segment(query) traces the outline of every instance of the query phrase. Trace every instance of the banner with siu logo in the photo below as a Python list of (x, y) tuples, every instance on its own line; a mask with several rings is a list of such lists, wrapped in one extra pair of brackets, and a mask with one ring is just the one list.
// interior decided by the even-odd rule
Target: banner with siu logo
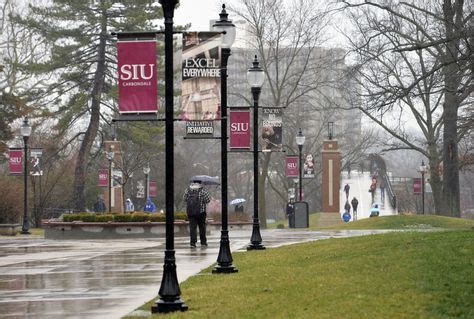
[(157, 88), (157, 82), (156, 49), (157, 41), (155, 39), (144, 41), (117, 41), (118, 56), (119, 110), (119, 114), (148, 113), (156, 113), (158, 109)]
[(413, 178), (413, 194), (421, 194), (422, 192), (422, 179), (420, 178)]
[(181, 118), (184, 120), (214, 120), (220, 118), (219, 105), (220, 101), (221, 65), (220, 56), (221, 32), (184, 32), (182, 39), (182, 93)]
[(237, 148), (242, 149), (250, 149), (250, 111), (230, 111), (230, 148), (233, 149)]
[(299, 156), (289, 155), (286, 157), (286, 177), (299, 177), (298, 166)]
[(108, 169), (99, 169), (98, 172), (98, 187), (107, 187), (109, 182), (109, 174)]
[(9, 153), (9, 173), (12, 175), (19, 175), (23, 174), (23, 150), (20, 148), (10, 148)]

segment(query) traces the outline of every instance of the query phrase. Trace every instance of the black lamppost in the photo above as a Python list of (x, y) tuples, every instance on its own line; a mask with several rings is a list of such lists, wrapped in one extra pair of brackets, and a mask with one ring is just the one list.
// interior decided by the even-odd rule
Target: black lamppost
[(422, 189), (422, 213), (424, 216), (425, 210), (425, 199), (424, 201), (425, 193), (425, 174), (427, 169), (425, 164), (423, 160), (422, 159), (421, 165), (419, 168), (419, 172), (421, 173), (422, 179), (421, 183)]
[(305, 137), (302, 132), (301, 127), (296, 137), (296, 142), (298, 146), (299, 152), (299, 201), (302, 201), (302, 168), (303, 170), (302, 163), (302, 151), (305, 140)]
[(149, 176), (150, 170), (149, 163), (146, 164), (148, 165), (143, 167), (143, 172), (145, 175), (145, 201), (148, 200), (149, 194)]
[(256, 55), (252, 66), (247, 73), (247, 79), (251, 89), (253, 100), (253, 159), (254, 165), (253, 169), (254, 179), (254, 206), (253, 227), (249, 247), (248, 245), (247, 250), (255, 250), (266, 249), (262, 244), (262, 240), (260, 232), (260, 227), (258, 213), (259, 208), (258, 193), (259, 172), (258, 163), (258, 102), (264, 80), (264, 71), (259, 66), (259, 62)]
[(166, 216), (166, 246), (162, 278), (159, 291), (160, 299), (155, 302), (151, 309), (152, 313), (160, 313), (176, 311), (179, 310), (184, 311), (189, 308), (180, 297), (180, 289), (176, 271), (176, 262), (174, 247), (174, 143), (173, 92), (174, 88), (173, 81), (173, 23), (174, 9), (179, 0), (159, 0), (163, 10), (165, 29), (165, 164), (166, 186), (166, 198), (165, 202)]
[(114, 151), (112, 147), (112, 145), (109, 150), (106, 153), (107, 158), (109, 162), (108, 170), (109, 168), (108, 177), (109, 175), (108, 188), (109, 193), (108, 200), (108, 212), (111, 213), (112, 197), (112, 190), (113, 178), (112, 173), (113, 175), (112, 169), (112, 165), (114, 157)]
[(328, 140), (332, 140), (334, 133), (334, 122), (330, 121), (328, 123)]
[(28, 118), (25, 118), (21, 127), (21, 135), (23, 136), (24, 146), (23, 166), (24, 184), (24, 210), (22, 228), (21, 234), (30, 234), (29, 230), (28, 211), (27, 188), (27, 178), (28, 174), (27, 170), (28, 164), (28, 140), (31, 133), (32, 129), (28, 122)]
[(227, 194), (228, 190), (227, 183), (227, 65), (228, 59), (231, 54), (231, 47), (235, 40), (236, 33), (234, 24), (229, 19), (223, 3), (219, 19), (212, 27), (212, 31), (223, 32), (221, 47), (221, 177), (222, 183), (221, 187), (222, 215), (222, 220), (220, 246), (219, 252), (217, 260), (217, 264), (213, 271), (215, 273), (233, 273), (239, 270), (234, 266), (230, 248), (228, 229), (228, 201)]

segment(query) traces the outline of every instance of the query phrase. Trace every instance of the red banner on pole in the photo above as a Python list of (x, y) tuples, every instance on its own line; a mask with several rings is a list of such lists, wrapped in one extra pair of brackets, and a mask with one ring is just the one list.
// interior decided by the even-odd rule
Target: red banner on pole
[(109, 176), (108, 175), (108, 169), (99, 169), (98, 172), (98, 186), (101, 187), (108, 187)]
[(157, 197), (157, 182), (155, 181), (150, 181), (149, 184), (149, 197)]
[(286, 157), (286, 177), (299, 177), (298, 166), (299, 157), (291, 155)]
[(237, 148), (246, 149), (250, 149), (250, 111), (230, 111), (230, 149)]
[(413, 181), (413, 193), (416, 194), (421, 194), (422, 192), (422, 179), (420, 178), (414, 178)]
[(121, 114), (134, 113), (156, 113), (158, 109), (157, 93), (156, 40), (150, 40), (146, 41), (121, 41), (117, 42), (118, 58), (119, 98), (119, 111)]
[(9, 152), (9, 173), (12, 175), (19, 175), (23, 174), (23, 150), (21, 149), (10, 149)]

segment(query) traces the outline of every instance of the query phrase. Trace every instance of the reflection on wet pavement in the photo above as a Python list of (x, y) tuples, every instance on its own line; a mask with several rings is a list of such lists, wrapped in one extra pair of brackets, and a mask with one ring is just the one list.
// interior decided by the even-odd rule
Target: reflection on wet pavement
[[(26, 237), (10, 238), (0, 237), (0, 318), (120, 318), (156, 296), (160, 285), (164, 252), (164, 239), (99, 240), (67, 241), (48, 240), (36, 237)], [(219, 249), (220, 234), (218, 230), (208, 237), (209, 247), (189, 249), (189, 238), (175, 238), (176, 261), (179, 281), (182, 281), (215, 263)], [(376, 233), (372, 231), (310, 231), (302, 229), (262, 230), (263, 244), (267, 247), (275, 247), (292, 243), (302, 242), (333, 237), (344, 237)], [(246, 250), (252, 230), (237, 230), (229, 233), (232, 251)]]

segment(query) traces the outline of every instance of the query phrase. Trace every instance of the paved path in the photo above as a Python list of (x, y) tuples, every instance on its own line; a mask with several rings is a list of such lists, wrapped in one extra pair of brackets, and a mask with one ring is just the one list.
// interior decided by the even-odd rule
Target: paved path
[[(368, 190), (371, 183), (371, 177), (368, 171), (363, 173), (357, 171), (352, 171), (349, 177), (347, 172), (343, 172), (341, 178), (340, 200), (341, 216), (342, 216), (346, 199), (346, 195), (343, 189), (346, 184), (349, 184), (350, 188), (349, 197), (349, 204), (354, 196), (359, 200), (357, 219), (370, 218), (370, 211), (372, 203), (371, 194)], [(380, 208), (380, 216), (398, 215), (397, 208), (393, 209), (389, 201), (389, 197), (387, 193), (382, 202), (379, 185), (378, 183), (375, 195), (375, 203), (378, 203)], [(351, 215), (353, 215), (352, 208), (351, 209)]]
[[(103, 240), (65, 241), (51, 240), (30, 236), (0, 237), (0, 318), (101, 318), (120, 318), (156, 296), (160, 285), (164, 252), (164, 239)], [(215, 231), (209, 237), (209, 247), (193, 249), (188, 248), (189, 238), (175, 238), (176, 259), (178, 278), (181, 282), (216, 262), (219, 247), (220, 231)], [(271, 247), (332, 237), (343, 237), (361, 235), (382, 231), (312, 231), (297, 229), (262, 230), (263, 245)], [(231, 251), (244, 250), (251, 236), (251, 230), (230, 230)]]

